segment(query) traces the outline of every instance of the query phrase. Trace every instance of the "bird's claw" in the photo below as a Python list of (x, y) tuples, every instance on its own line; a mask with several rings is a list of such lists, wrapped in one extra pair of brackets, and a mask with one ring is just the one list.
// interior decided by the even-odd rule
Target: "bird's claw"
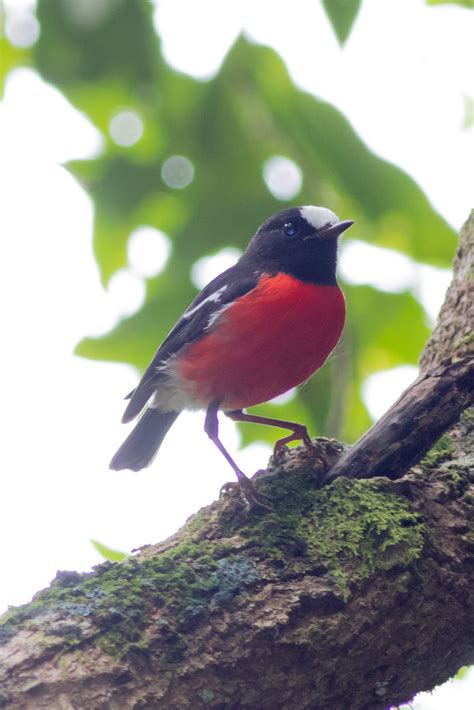
[(241, 476), (237, 482), (228, 482), (223, 485), (220, 490), (220, 498), (230, 493), (237, 492), (247, 505), (252, 509), (268, 512), (273, 510), (270, 498), (265, 494), (257, 490), (253, 482), (245, 476)]

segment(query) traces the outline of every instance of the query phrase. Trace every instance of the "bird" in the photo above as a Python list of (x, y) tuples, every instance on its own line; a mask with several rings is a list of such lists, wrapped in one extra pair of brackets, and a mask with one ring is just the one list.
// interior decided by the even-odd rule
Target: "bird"
[(126, 423), (138, 418), (136, 425), (112, 458), (110, 469), (139, 471), (152, 463), (168, 431), (183, 410), (206, 410), (204, 430), (234, 470), (241, 493), (250, 505), (265, 505), (252, 482), (239, 467), (220, 440), (218, 416), (219, 410), (236, 422), (249, 422), (287, 429), (291, 433), (275, 442), (274, 455), (277, 460), (288, 442), (301, 440), (308, 451), (315, 452), (306, 425), (247, 413), (247, 408), (270, 400), (306, 382), (324, 363), (340, 339), (345, 319), (345, 299), (336, 279), (338, 237), (354, 223), (350, 220), (341, 221), (330, 208), (308, 205), (284, 209), (272, 215), (259, 227), (236, 263), (208, 283), (187, 308), (157, 350), (137, 386), (126, 398), (128, 402), (121, 422)]

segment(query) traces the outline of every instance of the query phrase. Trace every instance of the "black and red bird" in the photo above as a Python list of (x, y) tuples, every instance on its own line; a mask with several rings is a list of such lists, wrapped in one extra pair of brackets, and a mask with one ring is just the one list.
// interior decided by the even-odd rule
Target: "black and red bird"
[(309, 450), (312, 446), (306, 427), (300, 424), (247, 414), (244, 409), (269, 400), (304, 382), (321, 367), (339, 340), (345, 320), (345, 301), (336, 279), (336, 269), (338, 236), (352, 225), (352, 221), (342, 221), (329, 209), (313, 206), (281, 210), (263, 223), (236, 264), (212, 280), (197, 296), (160, 346), (135, 390), (131, 393), (122, 421), (128, 422), (141, 415), (135, 427), (113, 457), (109, 467), (115, 470), (128, 469), (138, 471), (151, 463), (167, 432), (184, 409), (206, 409), (205, 431), (230, 463), (247, 498), (254, 499), (254, 490), (250, 481), (238, 467), (219, 440), (217, 413), (219, 409), (233, 420), (254, 422), (289, 429), (292, 433), (275, 443), (275, 455), (290, 441), (301, 439)]

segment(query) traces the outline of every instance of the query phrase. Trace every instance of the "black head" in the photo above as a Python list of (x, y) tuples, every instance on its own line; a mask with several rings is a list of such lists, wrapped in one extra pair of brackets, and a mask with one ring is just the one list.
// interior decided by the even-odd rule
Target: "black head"
[(263, 271), (271, 273), (283, 272), (288, 273), (305, 281), (321, 284), (336, 284), (337, 237), (352, 225), (352, 221), (339, 221), (338, 217), (330, 210), (322, 207), (306, 206), (283, 210), (275, 214), (262, 224), (250, 242), (242, 259)]

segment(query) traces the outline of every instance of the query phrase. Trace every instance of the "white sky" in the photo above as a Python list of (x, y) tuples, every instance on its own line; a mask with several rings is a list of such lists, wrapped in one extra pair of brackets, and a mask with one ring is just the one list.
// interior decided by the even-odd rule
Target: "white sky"
[[(92, 362), (73, 357), (72, 348), (86, 334), (100, 334), (113, 326), (120, 314), (140, 305), (146, 268), (161, 268), (167, 241), (144, 230), (129, 247), (130, 268), (117, 279), (108, 294), (101, 288), (91, 248), (92, 210), (90, 199), (58, 162), (91, 155), (101, 149), (101, 136), (51, 87), (46, 86), (31, 70), (21, 69), (10, 76), (0, 111), (0, 190), (2, 194), (0, 284), (3, 307), (2, 330), (3, 475), (0, 480), (3, 577), (0, 587), (0, 608), (27, 601), (35, 591), (47, 585), (58, 569), (86, 569), (101, 560), (88, 541), (94, 537), (109, 546), (126, 550), (170, 535), (188, 516), (217, 496), (220, 485), (233, 477), (202, 431), (203, 415), (183, 415), (170, 432), (152, 468), (139, 474), (109, 472), (107, 463), (126, 432), (120, 422), (124, 396), (137, 382), (134, 370), (124, 365)], [(416, 178), (438, 210), (457, 228), (467, 216), (472, 203), (473, 132), (462, 130), (464, 96), (473, 95), (473, 15), (454, 7), (428, 8), (416, 0), (366, 0), (346, 49), (341, 52), (317, 0), (295, 0), (290, 15), (287, 2), (240, 0), (218, 3), (207, 0), (161, 0), (156, 17), (167, 57), (173, 65), (200, 77), (214, 72), (223, 54), (242, 27), (256, 40), (274, 45), (285, 58), (297, 83), (340, 107), (362, 137), (376, 152), (400, 165)], [(398, 269), (393, 260), (393, 280), (382, 287), (395, 290), (407, 282), (421, 293), (423, 302), (433, 316), (446, 285), (446, 276), (430, 269), (416, 270), (402, 258)], [(375, 283), (387, 254), (351, 242), (340, 263), (346, 277), (356, 282)], [(366, 386), (366, 398), (373, 415), (380, 415), (414, 375), (413, 368), (403, 367), (395, 373), (378, 373)], [(248, 473), (265, 465), (270, 449), (260, 444), (238, 452), (238, 436), (232, 423), (222, 419), (222, 438)], [(473, 708), (465, 681), (414, 702), (415, 710), (438, 710), (449, 703), (458, 710)], [(223, 253), (220, 261), (204, 261), (201, 273), (210, 273), (235, 254)], [(195, 27), (217, 28), (203, 37)], [(142, 262), (148, 248), (149, 264)]]

